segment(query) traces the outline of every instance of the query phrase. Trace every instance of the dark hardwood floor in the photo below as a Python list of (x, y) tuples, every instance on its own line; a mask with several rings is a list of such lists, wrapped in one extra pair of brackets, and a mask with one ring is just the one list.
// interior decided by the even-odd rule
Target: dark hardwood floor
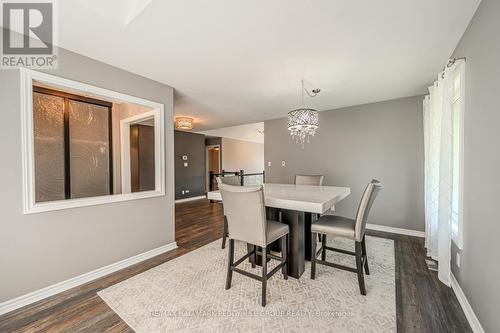
[[(186, 253), (220, 238), (223, 226), (222, 208), (220, 204), (210, 204), (205, 199), (176, 205), (176, 238), (179, 248), (96, 280), (4, 315), (0, 316), (0, 332), (133, 332), (99, 297), (96, 292)], [(440, 283), (435, 272), (428, 271), (425, 261), (424, 239), (380, 232), (368, 231), (369, 235), (393, 239), (395, 243), (397, 320), (398, 332), (472, 332), (453, 291)]]

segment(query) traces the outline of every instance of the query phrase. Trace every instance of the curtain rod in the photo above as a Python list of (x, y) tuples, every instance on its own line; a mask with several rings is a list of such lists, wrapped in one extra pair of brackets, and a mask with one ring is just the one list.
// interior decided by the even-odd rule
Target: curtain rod
[(444, 72), (445, 72), (447, 68), (449, 68), (454, 65), (456, 61), (462, 60), (466, 61), (466, 57), (461, 57), (459, 58), (451, 58), (449, 59), (447, 64), (446, 65), (443, 69), (441, 77), (444, 78)]

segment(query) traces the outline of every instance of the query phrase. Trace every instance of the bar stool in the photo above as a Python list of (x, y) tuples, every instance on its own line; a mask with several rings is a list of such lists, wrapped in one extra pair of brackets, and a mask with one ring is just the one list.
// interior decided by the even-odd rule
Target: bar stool
[[(376, 197), (382, 188), (382, 184), (377, 180), (374, 179), (369, 183), (364, 192), (357, 211), (356, 219), (351, 219), (343, 217), (331, 215), (322, 215), (319, 220), (311, 225), (311, 239), (312, 243), (311, 254), (311, 279), (315, 279), (316, 271), (316, 264), (320, 264), (357, 273), (360, 291), (362, 295), (366, 295), (366, 290), (364, 280), (363, 267), (367, 275), (369, 275), (369, 269), (366, 251), (365, 238), (365, 230), (368, 214)], [(331, 262), (326, 262), (326, 250), (338, 252), (344, 254), (356, 256), (356, 268), (346, 266)], [(326, 246), (326, 239), (327, 235), (347, 238), (355, 241), (355, 251), (353, 252)], [(323, 235), (321, 240), (322, 246), (317, 252), (316, 235)], [(316, 259), (321, 253), (321, 260)]]
[[(267, 280), (280, 270), (282, 271), (283, 278), (287, 280), (287, 258), (289, 226), (279, 222), (266, 219), (266, 212), (263, 187), (259, 186), (243, 187), (224, 184), (220, 184), (220, 190), (222, 198), (229, 231), (229, 248), (228, 265), (226, 283), (226, 289), (231, 288), (232, 273), (236, 272), (257, 280), (262, 282), (262, 306), (266, 306), (266, 296)], [(262, 256), (262, 275), (260, 276), (236, 267), (252, 255), (255, 263), (257, 254)], [(234, 261), (234, 240), (243, 241), (252, 246), (252, 250), (238, 260)], [(281, 246), (281, 257), (276, 256), (268, 253), (267, 246), (276, 240), (280, 240)], [(271, 272), (267, 273), (267, 258), (273, 259), (281, 262)], [(262, 252), (257, 251), (257, 247), (262, 247)]]

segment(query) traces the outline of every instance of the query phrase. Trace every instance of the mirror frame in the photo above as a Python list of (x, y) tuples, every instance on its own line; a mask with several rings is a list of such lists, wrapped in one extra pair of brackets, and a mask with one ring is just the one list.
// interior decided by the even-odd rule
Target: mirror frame
[[(164, 105), (159, 103), (110, 90), (71, 80), (65, 79), (52, 75), (22, 68), (20, 69), (21, 97), (22, 151), (23, 183), (23, 213), (28, 214), (111, 203), (165, 196), (165, 124)], [(116, 194), (84, 198), (61, 200), (36, 203), (35, 198), (35, 177), (34, 154), (33, 109), (33, 86), (35, 82), (49, 85), (54, 88), (82, 95), (91, 95), (97, 98), (112, 102), (122, 102), (137, 104), (151, 108), (150, 116), (154, 117), (155, 141), (155, 190), (140, 192)]]

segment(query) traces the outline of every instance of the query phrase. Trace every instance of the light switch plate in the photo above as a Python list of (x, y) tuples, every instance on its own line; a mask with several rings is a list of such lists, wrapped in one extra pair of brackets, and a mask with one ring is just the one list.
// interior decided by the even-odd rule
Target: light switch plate
[(286, 166), (286, 164), (284, 160), (281, 162), (281, 166), (284, 167)]
[(184, 167), (188, 167), (188, 163), (186, 162), (184, 162)]
[(271, 161), (268, 161), (268, 167), (271, 167), (272, 165)]

